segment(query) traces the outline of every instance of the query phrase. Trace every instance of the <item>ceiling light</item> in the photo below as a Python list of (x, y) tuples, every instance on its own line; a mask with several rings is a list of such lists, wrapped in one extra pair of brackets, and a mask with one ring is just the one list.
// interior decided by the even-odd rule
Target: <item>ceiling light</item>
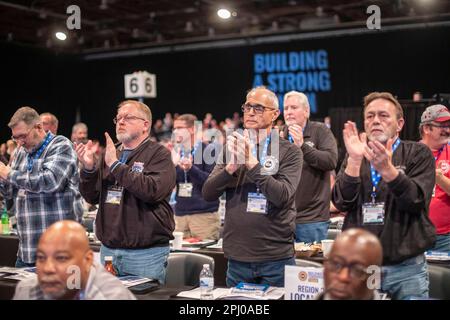
[(217, 14), (220, 18), (225, 19), (229, 19), (231, 16), (231, 12), (227, 9), (222, 8), (217, 11)]
[(62, 41), (66, 40), (67, 36), (65, 33), (61, 32), (56, 32), (55, 35), (57, 39)]

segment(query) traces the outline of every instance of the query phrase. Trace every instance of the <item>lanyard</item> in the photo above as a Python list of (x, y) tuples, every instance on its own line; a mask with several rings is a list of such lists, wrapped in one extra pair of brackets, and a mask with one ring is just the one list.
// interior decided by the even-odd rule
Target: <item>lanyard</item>
[(118, 161), (122, 164), (125, 164), (129, 155), (130, 154), (132, 150), (128, 150), (124, 149), (122, 152)]
[[(193, 159), (198, 148), (201, 143), (201, 140), (194, 145), (194, 147), (191, 152), (192, 157)], [(184, 158), (186, 154), (183, 148), (181, 148), (180, 152), (181, 158)], [(184, 178), (186, 184), (187, 182), (187, 173), (188, 172), (184, 171)]]
[[(377, 186), (381, 179), (381, 175), (375, 170), (371, 163), (370, 168), (371, 166), (371, 178), (372, 186), (373, 186), (371, 195), (372, 199), (372, 203), (375, 203), (376, 194), (376, 190)], [(393, 154), (400, 144), (400, 138), (398, 138), (392, 147)]]
[(45, 149), (51, 141), (54, 136), (50, 133), (48, 133), (43, 143), (40, 148), (36, 151), (32, 153), (28, 154), (27, 163), (27, 168), (30, 173), (32, 170), (33, 165), (34, 161), (40, 157)]
[[(268, 148), (269, 145), (271, 140), (271, 136), (269, 135), (266, 139), (261, 157), (259, 162), (260, 162), (261, 165), (264, 165), (265, 160), (267, 156)], [(252, 153), (254, 157), (258, 159), (257, 153), (257, 149), (256, 144), (254, 148), (252, 148)], [(257, 192), (259, 195), (260, 191), (260, 190), (258, 186), (257, 187)]]
[[(288, 140), (291, 142), (289, 143), (294, 143), (294, 140), (290, 134), (288, 134)], [(302, 130), (303, 135), (306, 127), (306, 126), (305, 124), (305, 126)]]
[(439, 149), (437, 155), (433, 158), (435, 158), (435, 161), (437, 161), (444, 149), (446, 145), (443, 146)]

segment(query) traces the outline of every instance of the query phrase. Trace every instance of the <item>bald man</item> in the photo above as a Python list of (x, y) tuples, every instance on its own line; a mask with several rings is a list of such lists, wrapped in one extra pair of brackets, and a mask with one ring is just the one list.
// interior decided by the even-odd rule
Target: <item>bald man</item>
[(64, 220), (52, 224), (42, 235), (39, 242), (36, 257), (36, 267), (37, 277), (32, 278), (21, 281), (18, 285), (13, 299), (18, 300), (105, 300), (113, 299), (134, 300), (134, 295), (115, 277), (109, 273), (100, 265), (93, 261), (93, 253), (89, 246), (85, 230), (78, 222)]
[(59, 122), (55, 115), (51, 113), (47, 112), (40, 114), (40, 117), (44, 131), (48, 132), (49, 130), (52, 134), (57, 135), (58, 125)]
[[(373, 288), (375, 277), (381, 277), (380, 273), (375, 273), (381, 271), (382, 259), (382, 247), (377, 237), (371, 233), (362, 229), (348, 229), (337, 237), (332, 248), (328, 259), (324, 264), (324, 268), (325, 294), (321, 295), (318, 299), (333, 300), (378, 300), (382, 299), (381, 294)], [(380, 278), (378, 278), (378, 284), (380, 285)]]

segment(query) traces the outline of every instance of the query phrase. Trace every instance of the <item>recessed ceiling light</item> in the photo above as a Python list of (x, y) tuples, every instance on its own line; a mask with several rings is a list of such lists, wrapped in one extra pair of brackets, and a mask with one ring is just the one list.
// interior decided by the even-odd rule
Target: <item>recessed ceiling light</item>
[(57, 39), (62, 41), (66, 40), (67, 36), (65, 33), (61, 32), (56, 32), (55, 35)]
[(227, 9), (222, 8), (218, 10), (217, 13), (218, 16), (223, 19), (229, 19), (231, 16), (231, 12)]

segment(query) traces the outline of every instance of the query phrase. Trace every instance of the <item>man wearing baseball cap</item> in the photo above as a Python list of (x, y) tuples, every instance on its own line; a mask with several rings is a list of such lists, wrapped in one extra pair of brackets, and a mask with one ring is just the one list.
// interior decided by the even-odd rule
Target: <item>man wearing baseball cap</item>
[(437, 239), (433, 250), (438, 251), (450, 252), (450, 150), (449, 146), (450, 128), (450, 111), (443, 105), (434, 105), (427, 108), (421, 116), (421, 122), (419, 128), (422, 140), (420, 141), (428, 146), (433, 153), (436, 163), (436, 183), (433, 192), (429, 210), (429, 216), (436, 228)]

